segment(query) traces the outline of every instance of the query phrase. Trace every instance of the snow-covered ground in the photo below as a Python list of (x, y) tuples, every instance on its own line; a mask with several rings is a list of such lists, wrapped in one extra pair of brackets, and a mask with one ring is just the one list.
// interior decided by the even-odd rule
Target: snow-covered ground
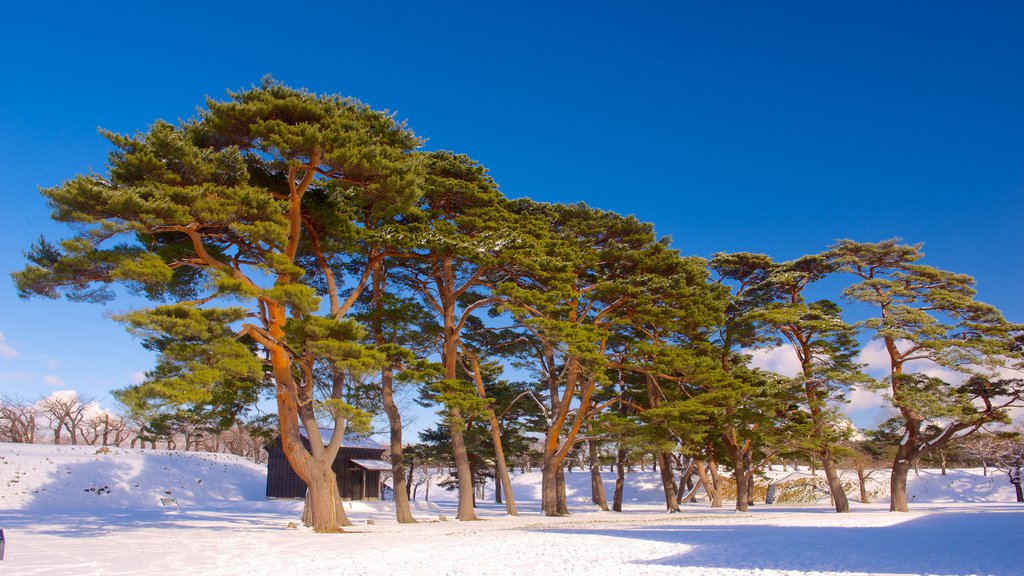
[[(625, 513), (600, 512), (587, 503), (590, 476), (582, 471), (568, 475), (571, 517), (547, 518), (537, 514), (539, 476), (527, 473), (514, 478), (521, 517), (506, 517), (502, 506), (480, 503), (481, 522), (442, 521), (454, 517), (454, 494), (432, 486), (429, 502), (417, 503), (418, 525), (399, 525), (392, 520), (390, 502), (347, 504), (354, 527), (346, 534), (322, 535), (288, 525), (298, 520), (302, 502), (264, 499), (265, 468), (227, 455), (117, 449), (98, 453), (96, 447), (0, 444), (0, 525), (6, 537), (5, 559), (0, 564), (0, 574), (147, 575), (432, 574), (617, 574), (800, 575), (841, 574), (1024, 574), (1024, 505), (1015, 504), (1013, 491), (1003, 475), (983, 477), (980, 471), (951, 471), (947, 477), (927, 470), (911, 478), (912, 513), (888, 514), (885, 500), (866, 505), (854, 502), (851, 514), (832, 514), (827, 504), (756, 506), (746, 515), (697, 503), (686, 505), (682, 514), (663, 514), (658, 480), (651, 472), (631, 474), (625, 493)], [(163, 509), (159, 498), (175, 497), (181, 511)], [(790, 475), (776, 470), (773, 477)]]

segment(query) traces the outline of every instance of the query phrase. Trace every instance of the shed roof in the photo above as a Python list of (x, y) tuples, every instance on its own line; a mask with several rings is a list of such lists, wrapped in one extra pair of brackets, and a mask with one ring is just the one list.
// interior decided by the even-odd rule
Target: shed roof
[(351, 462), (367, 470), (380, 471), (391, 471), (393, 466), (389, 463), (382, 460), (358, 459), (353, 459)]
[[(346, 434), (342, 440), (342, 446), (350, 448), (359, 448), (385, 450), (387, 447), (379, 443), (370, 438)], [(330, 442), (333, 436), (334, 429), (320, 428), (320, 433), (322, 440), (325, 444)], [(300, 425), (299, 430), (301, 436), (308, 439), (308, 433), (304, 427)]]

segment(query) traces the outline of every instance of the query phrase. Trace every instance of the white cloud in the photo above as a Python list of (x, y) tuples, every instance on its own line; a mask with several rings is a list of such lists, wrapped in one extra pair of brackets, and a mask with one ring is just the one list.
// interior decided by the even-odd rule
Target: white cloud
[(140, 384), (144, 381), (145, 377), (145, 372), (141, 371), (135, 371), (130, 376), (130, 380), (131, 384), (135, 385)]
[(884, 390), (869, 390), (862, 387), (855, 387), (848, 396), (849, 402), (843, 405), (842, 408), (845, 413), (849, 414), (863, 410), (876, 409), (889, 406), (889, 400), (885, 395)]
[(751, 356), (751, 362), (753, 366), (788, 377), (795, 377), (801, 373), (801, 367), (798, 359), (793, 349), (787, 346), (782, 346), (773, 348), (749, 349), (743, 351)]
[(6, 342), (6, 338), (2, 332), (0, 332), (0, 358), (6, 358), (8, 359), (17, 357), (19, 355), (17, 351)]
[(856, 360), (858, 363), (865, 364), (865, 372), (877, 376), (888, 375), (890, 370), (890, 358), (884, 344), (881, 340), (872, 340), (860, 350)]
[(56, 369), (59, 365), (59, 363), (57, 359), (53, 358), (49, 358), (46, 362), (46, 366), (51, 369)]
[(42, 380), (44, 384), (54, 387), (61, 387), (65, 385), (62, 379), (54, 375), (45, 375)]

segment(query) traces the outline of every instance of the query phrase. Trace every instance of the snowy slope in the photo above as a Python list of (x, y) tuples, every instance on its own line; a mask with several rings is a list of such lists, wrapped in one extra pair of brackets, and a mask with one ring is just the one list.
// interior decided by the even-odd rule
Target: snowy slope
[(169, 497), (198, 504), (213, 501), (229, 501), (264, 498), (266, 468), (232, 455), (207, 453), (70, 446), (4, 444), (0, 450), (0, 507), (28, 510), (114, 508), (148, 508), (159, 504), (159, 497)]

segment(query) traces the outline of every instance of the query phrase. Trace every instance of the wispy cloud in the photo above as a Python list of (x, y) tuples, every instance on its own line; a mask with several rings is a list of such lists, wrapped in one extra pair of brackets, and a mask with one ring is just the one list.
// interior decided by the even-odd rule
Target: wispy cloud
[(19, 355), (17, 351), (11, 346), (7, 343), (5, 335), (0, 331), (0, 358), (6, 358), (8, 359), (17, 357)]
[(46, 360), (46, 366), (51, 369), (56, 369), (59, 365), (59, 361), (54, 358), (50, 358)]
[(131, 374), (130, 379), (131, 384), (135, 385), (139, 384), (143, 382), (145, 378), (145, 372), (141, 371), (136, 371)]
[(32, 374), (21, 371), (9, 371), (5, 372), (0, 372), (0, 383), (11, 383), (29, 381), (35, 377)]
[(46, 385), (53, 387), (64, 387), (64, 381), (57, 376), (53, 375), (46, 375), (42, 378), (42, 382)]

